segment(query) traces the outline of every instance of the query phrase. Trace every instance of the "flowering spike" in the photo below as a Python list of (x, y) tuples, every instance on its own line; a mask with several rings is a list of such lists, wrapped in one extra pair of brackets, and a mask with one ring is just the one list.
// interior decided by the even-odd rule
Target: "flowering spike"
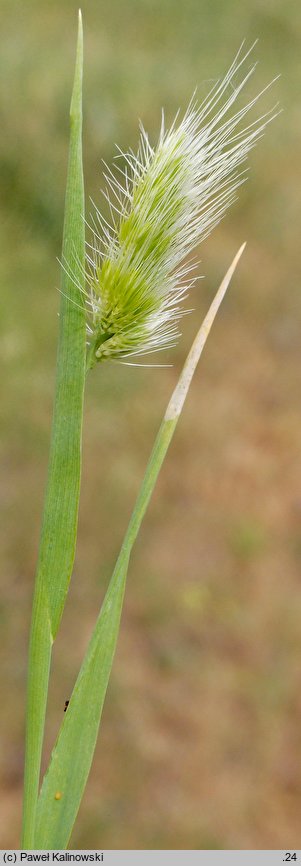
[(197, 107), (194, 95), (182, 120), (178, 123), (176, 118), (170, 130), (165, 130), (163, 111), (158, 144), (153, 148), (142, 125), (138, 153), (121, 154), (127, 167), (115, 174), (106, 167), (107, 190), (105, 194), (111, 211), (112, 225), (108, 225), (96, 207), (92, 225), (93, 241), (87, 248), (86, 263), (88, 326), (88, 367), (108, 358), (126, 361), (131, 356), (140, 356), (175, 345), (179, 335), (178, 322), (182, 314), (181, 303), (195, 280), (192, 274), (196, 264), (182, 265), (183, 261), (220, 220), (236, 197), (237, 189), (245, 179), (245, 164), (248, 153), (262, 134), (265, 126), (275, 115), (273, 110), (241, 129), (241, 122), (262, 94), (234, 113), (230, 110), (254, 70), (254, 65), (244, 73), (237, 84), (236, 79), (251, 51), (242, 56), (240, 50), (224, 79), (216, 83), (202, 105)]

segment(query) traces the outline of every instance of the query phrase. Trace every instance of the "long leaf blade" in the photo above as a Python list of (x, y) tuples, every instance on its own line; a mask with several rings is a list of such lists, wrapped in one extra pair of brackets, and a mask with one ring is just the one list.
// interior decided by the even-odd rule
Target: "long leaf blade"
[(47, 582), (52, 637), (55, 637), (61, 618), (74, 562), (76, 541), (81, 472), (81, 453), (83, 406), (85, 379), (86, 347), (86, 321), (85, 306), (81, 289), (84, 285), (85, 241), (84, 214), (84, 186), (82, 160), (82, 87), (83, 65), (83, 41), (81, 13), (79, 13), (78, 41), (74, 82), (70, 110), (70, 142), (66, 194), (62, 257), (67, 266), (62, 275), (60, 321), (56, 389), (50, 459), (49, 477), (42, 530), (39, 563), (41, 578)]
[(159, 430), (147, 469), (113, 575), (84, 659), (43, 783), (38, 804), (35, 846), (39, 849), (66, 848), (80, 804), (92, 761), (105, 696), (116, 646), (130, 554), (183, 406), (191, 380), (217, 312), (244, 247), (242, 246), (237, 254), (221, 285), (193, 344)]
[(52, 644), (58, 627), (73, 566), (76, 537), (81, 466), (81, 448), (83, 399), (85, 376), (85, 315), (80, 288), (83, 280), (81, 267), (84, 263), (84, 195), (81, 136), (82, 132), (82, 90), (83, 44), (81, 15), (79, 21), (75, 74), (70, 113), (70, 140), (64, 222), (63, 259), (72, 263), (74, 281), (67, 273), (63, 274), (56, 384), (48, 476), (33, 605), (28, 674), (26, 744), (22, 846), (29, 849), (33, 847), (35, 819), (46, 708)]

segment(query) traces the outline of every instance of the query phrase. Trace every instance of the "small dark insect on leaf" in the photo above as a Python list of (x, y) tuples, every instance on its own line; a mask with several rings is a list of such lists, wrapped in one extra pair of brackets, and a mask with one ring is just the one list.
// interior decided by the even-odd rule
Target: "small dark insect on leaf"
[(64, 711), (65, 713), (67, 709), (69, 704), (69, 700), (66, 700), (65, 703), (64, 707)]

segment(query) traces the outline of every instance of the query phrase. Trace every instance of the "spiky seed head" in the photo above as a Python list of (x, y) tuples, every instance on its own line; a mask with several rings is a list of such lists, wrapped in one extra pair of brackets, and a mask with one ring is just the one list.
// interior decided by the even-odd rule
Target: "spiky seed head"
[(239, 94), (255, 69), (254, 65), (238, 79), (238, 75), (250, 52), (242, 56), (240, 51), (222, 81), (217, 82), (202, 105), (198, 107), (194, 98), (180, 123), (175, 120), (170, 130), (165, 130), (163, 117), (157, 146), (153, 148), (142, 125), (138, 153), (123, 154), (126, 164), (125, 171), (105, 174), (109, 189), (106, 194), (112, 215), (112, 225), (108, 226), (96, 207), (93, 219), (93, 240), (87, 251), (86, 263), (88, 330), (88, 366), (108, 358), (123, 361), (174, 345), (179, 336), (178, 321), (182, 314), (181, 303), (195, 279), (192, 275), (195, 263), (183, 264), (189, 254), (220, 220), (236, 196), (236, 191), (245, 178), (245, 163), (248, 153), (261, 135), (266, 124), (274, 116), (273, 110), (242, 128), (241, 122), (260, 97), (260, 93), (246, 105), (235, 112), (230, 111)]

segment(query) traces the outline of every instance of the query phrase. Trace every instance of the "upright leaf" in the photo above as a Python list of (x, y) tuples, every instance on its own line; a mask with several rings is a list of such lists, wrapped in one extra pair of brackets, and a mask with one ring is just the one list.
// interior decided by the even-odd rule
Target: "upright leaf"
[[(80, 288), (83, 282), (84, 248), (84, 191), (82, 161), (82, 91), (83, 43), (81, 15), (79, 15), (78, 39), (74, 82), (70, 113), (70, 144), (65, 209), (63, 248), (63, 260), (68, 263), (67, 273), (63, 272), (56, 385), (47, 488), (46, 492), (33, 609), (29, 657), (23, 827), (22, 845), (26, 848), (33, 847), (36, 806), (38, 791), (52, 643), (58, 628), (73, 566), (76, 540), (80, 483), (83, 400), (85, 376), (85, 313)], [(69, 275), (70, 266), (73, 272), (73, 280)]]
[(146, 472), (113, 575), (69, 704), (43, 783), (38, 804), (35, 844), (36, 849), (62, 849), (67, 846), (84, 790), (93, 757), (103, 705), (117, 641), (125, 585), (130, 555), (162, 464), (177, 423), (191, 380), (215, 317), (238, 261), (243, 251), (244, 245), (237, 254), (221, 285), (193, 344), (159, 430)]

